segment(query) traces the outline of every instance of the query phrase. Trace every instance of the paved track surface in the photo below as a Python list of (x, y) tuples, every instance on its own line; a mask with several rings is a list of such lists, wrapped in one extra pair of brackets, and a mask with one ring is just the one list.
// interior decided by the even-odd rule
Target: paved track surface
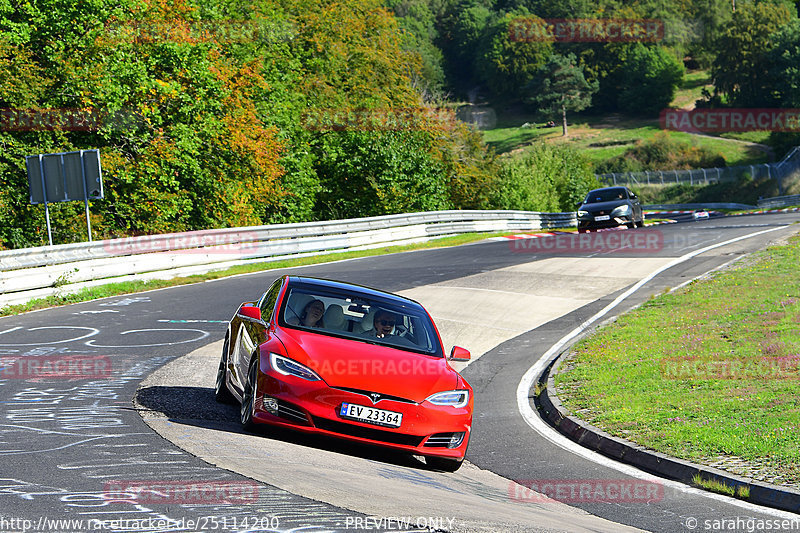
[[(20, 524), (3, 524), (2, 519), (30, 520), (35, 528), (45, 519), (130, 520), (128, 530), (196, 530), (290, 529), (304, 526), (312, 530), (402, 530), (425, 526), (454, 531), (502, 530), (621, 531), (625, 525), (652, 531), (687, 531), (693, 517), (704, 530), (705, 520), (740, 519), (740, 526), (725, 531), (747, 531), (745, 517), (774, 519), (788, 516), (662, 482), (663, 496), (656, 502), (584, 503), (570, 500), (571, 509), (521, 490), (508, 480), (635, 480), (637, 476), (575, 455), (532, 430), (517, 411), (515, 391), (522, 375), (551, 345), (630, 285), (673, 258), (717, 242), (776, 227), (776, 231), (719, 248), (674, 267), (647, 284), (616, 311), (624, 309), (795, 231), (787, 225), (800, 219), (795, 213), (719, 219), (613, 233), (650, 236), (647, 246), (608, 247), (574, 244), (547, 250), (509, 240), (332, 263), (293, 271), (360, 283), (410, 295), (426, 305), (442, 329), (446, 345), (461, 344), (480, 356), (462, 371), (476, 390), (476, 416), (467, 465), (454, 475), (434, 472), (415, 459), (326, 440), (304, 438), (291, 434), (244, 435), (236, 429), (236, 411), (213, 403), (207, 359), (215, 361), (226, 320), (240, 302), (256, 297), (282, 270), (97, 301), (0, 319), (0, 364), (15, 369), (30, 361), (46, 362), (48, 357), (91, 356), (110, 365), (111, 375), (86, 376), (72, 380), (18, 376), (0, 381), (0, 453), (3, 469), (0, 485), (0, 531), (23, 529)], [(112, 492), (126, 482), (227, 481), (251, 489), (250, 476), (263, 482), (247, 497), (176, 499), (179, 493), (168, 488), (160, 496)], [(164, 368), (141, 388), (136, 408), (131, 401), (144, 376), (185, 353), (191, 357)], [(88, 530), (88, 522), (42, 529), (71, 531)], [(170, 441), (164, 439), (144, 424), (137, 409)], [(121, 529), (122, 523), (107, 522), (103, 530)], [(414, 520), (390, 522), (397, 515)]]

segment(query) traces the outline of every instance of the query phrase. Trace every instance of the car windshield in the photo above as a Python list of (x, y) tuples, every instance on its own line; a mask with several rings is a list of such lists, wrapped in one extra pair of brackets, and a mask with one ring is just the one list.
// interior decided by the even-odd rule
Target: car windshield
[(607, 189), (601, 189), (590, 191), (583, 202), (586, 204), (606, 202), (623, 199), (627, 199), (627, 195), (624, 188), (611, 188)]
[(382, 299), (370, 294), (363, 294), (356, 291), (342, 292), (324, 287), (292, 286), (284, 299), (279, 316), (281, 326), (312, 331), (321, 334), (347, 338), (432, 355), (443, 356), (443, 351), (430, 318), (418, 304), (388, 299)]

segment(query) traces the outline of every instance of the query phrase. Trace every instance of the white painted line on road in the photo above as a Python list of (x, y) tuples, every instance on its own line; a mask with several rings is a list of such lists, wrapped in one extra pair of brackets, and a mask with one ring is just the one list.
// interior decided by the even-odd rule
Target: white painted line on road
[(534, 381), (541, 375), (552, 356), (556, 354), (570, 341), (586, 330), (594, 323), (607, 314), (640, 288), (659, 274), (670, 268), (708, 251), (746, 239), (788, 227), (779, 226), (708, 246), (686, 254), (657, 269), (634, 285), (601, 310), (558, 341), (524, 374), (517, 388), (517, 398), (518, 410), (528, 425), (543, 437), (555, 445), (569, 452), (601, 465), (618, 471), (632, 477), (648, 480), (657, 480), (665, 486), (683, 492), (717, 500), (751, 511), (782, 518), (797, 518), (796, 514), (763, 507), (725, 496), (694, 488), (678, 482), (646, 473), (634, 467), (621, 463), (585, 448), (565, 437), (543, 421), (530, 406), (529, 393)]

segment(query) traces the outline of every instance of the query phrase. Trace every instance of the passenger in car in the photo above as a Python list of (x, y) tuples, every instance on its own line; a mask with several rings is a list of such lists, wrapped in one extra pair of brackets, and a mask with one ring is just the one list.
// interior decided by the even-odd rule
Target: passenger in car
[(313, 299), (305, 306), (299, 318), (291, 318), (286, 321), (293, 325), (301, 325), (305, 327), (325, 327), (322, 318), (325, 312), (325, 305), (321, 300)]

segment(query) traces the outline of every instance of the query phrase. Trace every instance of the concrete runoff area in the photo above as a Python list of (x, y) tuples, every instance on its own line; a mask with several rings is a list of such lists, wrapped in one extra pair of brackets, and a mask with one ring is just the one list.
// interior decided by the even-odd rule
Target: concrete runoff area
[[(222, 422), (191, 419), (191, 412), (185, 411), (185, 419), (148, 410), (139, 405), (144, 421), (167, 440), (212, 465), (232, 471), (301, 496), (365, 514), (376, 519), (362, 526), (388, 524), (388, 520), (409, 518), (411, 527), (431, 525), (453, 533), (482, 532), (547, 532), (564, 531), (567, 523), (571, 532), (632, 532), (641, 530), (596, 517), (584, 511), (550, 499), (489, 471), (477, 468), (467, 462), (455, 473), (444, 473), (385, 462), (317, 447), (306, 446), (278, 438), (270, 438), (268, 427), (260, 436), (239, 432), (237, 416)], [(155, 388), (194, 387), (212, 389), (223, 342), (218, 341), (192, 352), (159, 369), (142, 382), (140, 391)]]
[[(564, 531), (565, 523), (571, 531), (638, 531), (541, 496), (505, 478), (465, 462), (455, 475), (400, 465), (269, 438), (269, 428), (261, 436), (240, 433), (236, 416), (222, 423), (193, 422), (191, 413), (177, 416), (142, 410), (145, 421), (166, 439), (203, 460), (296, 494), (376, 517), (405, 516), (451, 517), (456, 521), (442, 524), (447, 531)], [(435, 319), (447, 351), (456, 343), (470, 350), (474, 361), (495, 346), (631, 284), (674, 259), (669, 257), (627, 259), (608, 257), (562, 257), (545, 259), (399, 292), (423, 303)], [(153, 373), (139, 389), (181, 387), (212, 388), (223, 342), (219, 341), (184, 356)], [(460, 369), (467, 364), (453, 365)]]
[[(582, 306), (630, 285), (674, 259), (670, 257), (637, 258), (597, 257), (560, 257), (539, 260), (444, 282), (401, 291), (401, 295), (420, 301), (432, 316), (440, 332), (446, 352), (455, 344), (470, 350), (473, 361), (503, 342), (569, 313)], [(459, 371), (467, 364), (453, 364)]]

